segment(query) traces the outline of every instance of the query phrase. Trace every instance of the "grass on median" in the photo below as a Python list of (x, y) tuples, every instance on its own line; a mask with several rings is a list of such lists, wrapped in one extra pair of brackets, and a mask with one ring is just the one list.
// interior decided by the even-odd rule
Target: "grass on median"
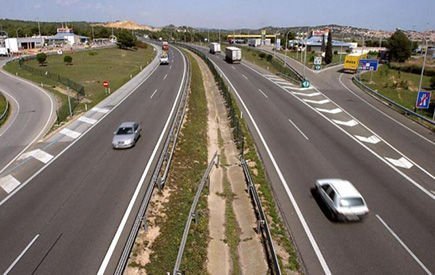
[[(168, 186), (172, 191), (168, 202), (164, 204), (164, 218), (156, 219), (156, 225), (160, 227), (161, 231), (151, 248), (150, 263), (144, 266), (148, 274), (165, 274), (173, 269), (187, 217), (199, 183), (207, 167), (207, 106), (203, 82), (199, 66), (192, 57), (188, 54), (192, 70), (192, 74), (190, 86), (191, 90), (188, 103), (188, 111), (186, 115), (186, 120), (181, 132), (170, 171)], [(187, 274), (206, 274), (206, 267), (208, 236), (208, 213), (206, 195), (207, 191), (205, 188), (197, 208), (199, 218), (196, 224), (192, 223), (180, 268)]]
[[(0, 116), (3, 115), (6, 110), (7, 102), (7, 101), (4, 95), (0, 92)], [(6, 120), (8, 115), (6, 113), (5, 117), (1, 118), (0, 121), (0, 127)], [(6, 111), (9, 112), (9, 111), (10, 110)]]

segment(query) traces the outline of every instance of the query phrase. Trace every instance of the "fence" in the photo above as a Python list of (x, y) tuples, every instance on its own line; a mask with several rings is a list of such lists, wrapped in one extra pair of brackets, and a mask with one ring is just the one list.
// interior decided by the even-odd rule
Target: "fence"
[(179, 272), (180, 266), (189, 231), (192, 220), (197, 220), (196, 208), (199, 201), (200, 196), (205, 185), (205, 184), (210, 182), (209, 176), (214, 165), (218, 168), (219, 160), (217, 152), (216, 151), (206, 170), (198, 186), (198, 189), (196, 193), (188, 215), (187, 221), (184, 230), (181, 242), (179, 248), (175, 265), (174, 264), (173, 275), (181, 274)]
[(408, 115), (410, 115), (422, 120), (434, 126), (435, 126), (435, 121), (430, 119), (415, 112), (407, 108), (406, 108), (390, 99), (387, 97), (372, 89), (366, 85), (360, 80), (356, 77), (354, 77), (356, 76), (352, 77), (352, 80), (357, 86), (373, 95), (387, 102), (388, 102), (388, 104), (393, 106)]
[(25, 58), (21, 58), (19, 61), (20, 68), (32, 73), (49, 79), (60, 83), (66, 86), (77, 92), (79, 96), (84, 96), (85, 94), (84, 86), (74, 81), (55, 73), (32, 67), (25, 64), (25, 61), (30, 60), (36, 58), (34, 57), (27, 57)]

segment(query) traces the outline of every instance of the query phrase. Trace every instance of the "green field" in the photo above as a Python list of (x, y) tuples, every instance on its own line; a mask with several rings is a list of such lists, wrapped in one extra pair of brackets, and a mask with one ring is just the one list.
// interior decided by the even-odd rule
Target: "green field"
[[(106, 97), (105, 91), (102, 85), (103, 80), (109, 80), (112, 93), (128, 81), (150, 62), (154, 58), (155, 54), (152, 47), (148, 46), (146, 49), (140, 48), (136, 50), (123, 50), (116, 48), (103, 49), (66, 53), (62, 55), (49, 55), (45, 66), (39, 66), (36, 60), (27, 61), (26, 65), (40, 70), (58, 74), (81, 84), (85, 87), (85, 99), (81, 100), (81, 104), (76, 108), (76, 112), (84, 110), (84, 103), (91, 107), (99, 102)], [(44, 88), (56, 94), (64, 109), (67, 98), (65, 94), (67, 89), (60, 83), (39, 75), (31, 73), (19, 67), (17, 60), (6, 65), (4, 69), (13, 74), (30, 80), (39, 84), (43, 83)], [(63, 60), (65, 55), (69, 55), (73, 58), (72, 65), (66, 65)]]
[[(420, 77), (421, 75), (397, 71), (399, 70), (390, 69), (387, 65), (384, 65), (379, 68), (377, 72), (374, 72), (372, 77), (370, 73), (361, 74), (361, 79), (366, 85), (399, 104), (413, 111), (415, 105), (417, 94)], [(423, 79), (422, 86), (423, 90), (429, 89), (430, 81), (430, 77), (424, 76)], [(422, 111), (418, 112), (432, 118), (432, 112)]]

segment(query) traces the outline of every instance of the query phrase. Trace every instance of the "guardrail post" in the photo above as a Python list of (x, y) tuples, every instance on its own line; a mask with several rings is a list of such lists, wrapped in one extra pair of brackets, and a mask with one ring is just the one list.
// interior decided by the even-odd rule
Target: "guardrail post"
[(145, 213), (144, 217), (143, 217), (141, 222), (142, 222), (143, 229), (146, 233), (148, 231), (147, 218), (146, 214)]
[(191, 216), (192, 221), (196, 224), (197, 224), (197, 213), (195, 212), (193, 212)]

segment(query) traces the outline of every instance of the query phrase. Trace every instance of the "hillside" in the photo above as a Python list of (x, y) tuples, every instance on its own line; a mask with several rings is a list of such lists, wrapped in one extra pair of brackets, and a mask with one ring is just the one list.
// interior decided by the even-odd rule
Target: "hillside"
[(95, 26), (101, 26), (107, 28), (127, 29), (132, 30), (141, 30), (153, 31), (158, 31), (162, 30), (160, 28), (156, 28), (145, 25), (141, 25), (136, 23), (132, 21), (114, 21), (116, 22), (111, 22), (96, 24), (92, 24)]

